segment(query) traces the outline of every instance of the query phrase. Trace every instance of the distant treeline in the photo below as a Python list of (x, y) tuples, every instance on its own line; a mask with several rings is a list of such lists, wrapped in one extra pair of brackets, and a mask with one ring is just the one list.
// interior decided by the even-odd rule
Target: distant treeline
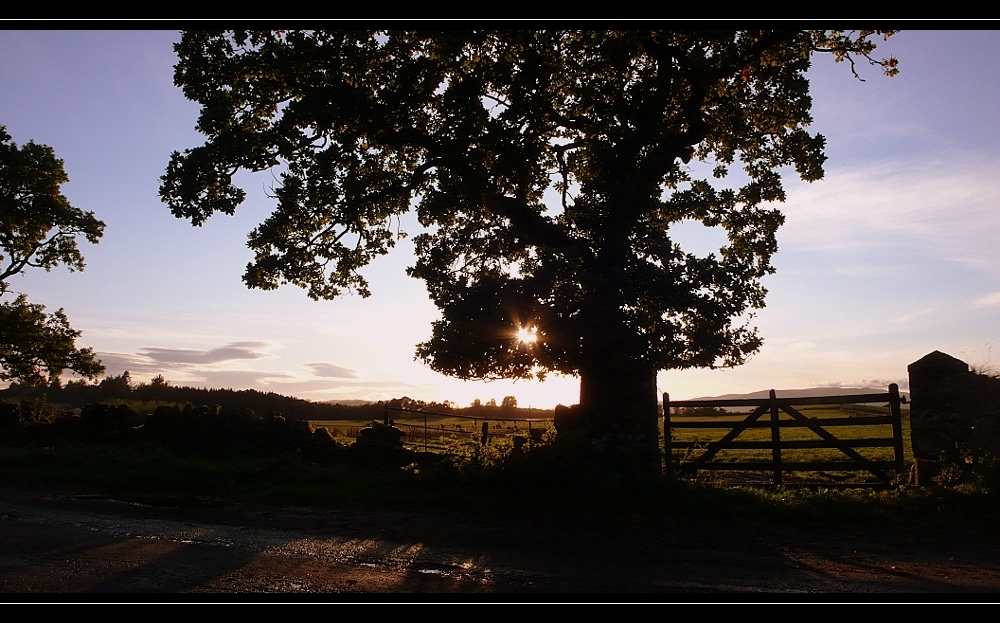
[[(210, 389), (171, 385), (160, 376), (149, 383), (133, 384), (130, 375), (127, 371), (121, 375), (107, 377), (95, 385), (81, 381), (72, 381), (47, 387), (13, 384), (7, 390), (0, 390), (0, 398), (13, 399), (44, 399), (49, 405), (81, 408), (88, 404), (122, 401), (138, 411), (151, 412), (158, 405), (216, 405), (229, 410), (249, 409), (260, 415), (271, 413), (281, 414), (287, 418), (300, 420), (338, 418), (338, 408), (358, 409), (362, 407), (340, 407), (256, 390)], [(365, 418), (369, 415), (359, 413), (359, 417)]]
[(466, 407), (459, 407), (448, 400), (443, 403), (433, 402), (426, 402), (406, 397), (379, 402), (377, 406), (381, 410), (387, 405), (390, 409), (390, 417), (394, 419), (403, 419), (407, 417), (420, 417), (416, 414), (396, 411), (398, 409), (431, 413), (461, 415), (485, 419), (552, 419), (554, 410), (548, 409), (524, 408), (518, 407), (516, 397), (507, 395), (499, 406), (494, 399), (484, 403), (477, 399), (470, 405)]
[[(7, 389), (0, 390), (0, 400), (45, 400), (49, 405), (73, 408), (95, 403), (124, 402), (137, 411), (151, 413), (159, 405), (217, 405), (228, 410), (249, 409), (258, 415), (279, 414), (289, 419), (302, 420), (347, 420), (370, 421), (383, 419), (387, 407), (448, 414), (465, 415), (482, 418), (531, 419), (552, 417), (552, 410), (518, 408), (514, 396), (507, 396), (499, 406), (492, 400), (484, 404), (477, 400), (468, 407), (458, 407), (449, 401), (443, 403), (422, 401), (404, 397), (370, 404), (350, 405), (322, 403), (255, 390), (211, 389), (172, 385), (159, 375), (147, 383), (134, 384), (128, 371), (118, 376), (108, 376), (98, 383), (92, 384), (81, 380), (44, 386), (13, 384)], [(396, 419), (417, 416), (390, 410), (390, 417)]]

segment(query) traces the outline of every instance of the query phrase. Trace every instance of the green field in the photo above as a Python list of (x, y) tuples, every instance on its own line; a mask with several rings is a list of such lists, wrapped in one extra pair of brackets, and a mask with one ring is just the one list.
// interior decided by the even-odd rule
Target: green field
[[(414, 413), (412, 417), (394, 417), (393, 421), (396, 427), (404, 431), (406, 435), (403, 440), (405, 446), (416, 449), (437, 452), (452, 452), (459, 444), (481, 444), (482, 426), (485, 420), (488, 424), (488, 439), (492, 443), (500, 439), (516, 436), (529, 437), (529, 428), (534, 441), (539, 440), (539, 436), (550, 432), (552, 428), (552, 420), (501, 420), (452, 416), (428, 415), (425, 423), (424, 417)], [(368, 423), (354, 420), (309, 420), (310, 429), (326, 428), (334, 439), (347, 443), (353, 442), (359, 433)]]
[[(403, 444), (416, 449), (423, 449), (426, 441), (426, 450), (438, 452), (453, 452), (457, 446), (468, 443), (480, 444), (483, 419), (429, 415), (426, 420), (420, 415), (393, 418), (395, 425), (406, 433)], [(721, 439), (730, 429), (684, 429), (683, 425), (692, 422), (740, 423), (749, 413), (731, 412), (726, 415), (694, 416), (672, 415), (673, 441), (695, 443), (699, 448), (674, 448), (673, 459), (675, 465), (694, 458), (703, 452), (708, 443)], [(805, 417), (817, 419), (842, 419), (846, 424), (859, 417), (889, 414), (888, 407), (865, 405), (821, 405), (797, 407)], [(830, 427), (829, 431), (842, 441), (876, 438), (892, 439), (891, 424)], [(789, 462), (849, 461), (838, 449), (806, 448), (782, 450), (782, 460)], [(311, 429), (326, 428), (334, 438), (347, 443), (351, 442), (367, 424), (353, 420), (308, 420)], [(727, 450), (718, 453), (714, 460), (724, 462), (754, 462), (769, 461), (773, 458), (769, 448)], [(516, 435), (527, 437), (529, 426), (526, 421), (500, 421), (489, 419), (489, 441)], [(821, 440), (814, 432), (804, 427), (781, 428), (781, 441)], [(860, 447), (855, 450), (867, 459), (877, 461), (893, 461), (893, 447)], [(753, 428), (743, 432), (735, 439), (740, 442), (751, 441), (770, 443), (771, 428)], [(913, 460), (910, 446), (908, 411), (904, 410), (902, 420), (904, 463), (907, 467)], [(552, 420), (531, 421), (530, 426), (537, 441), (539, 435), (552, 435)], [(782, 412), (779, 421), (791, 422), (793, 418)], [(757, 422), (768, 423), (770, 417), (765, 414)], [(843, 474), (836, 474), (835, 479), (843, 479)]]

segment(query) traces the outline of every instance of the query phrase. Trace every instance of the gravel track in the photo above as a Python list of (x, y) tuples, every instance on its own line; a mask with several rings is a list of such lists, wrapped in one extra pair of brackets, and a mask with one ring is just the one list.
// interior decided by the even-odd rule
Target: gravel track
[(175, 594), (242, 594), (277, 594), (282, 601), (309, 594), (342, 601), (380, 594), (438, 595), (442, 601), (473, 594), (477, 600), (514, 599), (521, 593), (532, 600), (605, 601), (632, 600), (711, 601), (710, 593), (728, 595), (727, 600), (829, 600), (832, 593), (851, 593), (863, 600), (911, 601), (917, 593), (951, 594), (1000, 593), (1000, 540), (997, 535), (953, 535), (821, 529), (727, 521), (699, 521), (696, 525), (665, 519), (536, 516), (525, 518), (271, 506), (200, 500), (117, 498), (107, 495), (5, 486), (0, 492), (0, 589), (9, 601), (40, 601), (42, 593)]

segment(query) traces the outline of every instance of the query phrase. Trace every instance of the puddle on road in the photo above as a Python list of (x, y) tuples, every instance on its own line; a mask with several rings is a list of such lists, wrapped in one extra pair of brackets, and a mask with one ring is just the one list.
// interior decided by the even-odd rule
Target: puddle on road
[(189, 496), (142, 495), (123, 497), (115, 497), (108, 494), (78, 494), (70, 497), (81, 500), (89, 500), (106, 501), (126, 504), (134, 506), (175, 509), (180, 508), (215, 508), (233, 506), (234, 502), (217, 498), (212, 498), (196, 496)]

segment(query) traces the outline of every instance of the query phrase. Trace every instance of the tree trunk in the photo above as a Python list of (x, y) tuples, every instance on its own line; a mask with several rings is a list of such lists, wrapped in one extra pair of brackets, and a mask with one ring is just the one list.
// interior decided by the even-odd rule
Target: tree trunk
[(580, 415), (584, 422), (585, 436), (592, 449), (628, 471), (659, 475), (661, 466), (658, 430), (658, 403), (656, 387), (656, 370), (643, 366), (614, 366), (607, 363), (598, 364), (581, 371)]
[[(625, 279), (623, 268), (626, 256), (623, 233), (620, 237), (618, 252), (608, 251), (602, 269), (589, 275), (590, 294), (581, 307), (582, 347), (580, 403), (576, 419), (588, 447), (628, 471), (659, 475), (661, 467), (661, 457), (658, 443), (656, 369), (643, 359), (649, 345), (630, 328), (624, 310), (629, 300), (622, 288)], [(612, 240), (614, 232), (605, 232)]]

